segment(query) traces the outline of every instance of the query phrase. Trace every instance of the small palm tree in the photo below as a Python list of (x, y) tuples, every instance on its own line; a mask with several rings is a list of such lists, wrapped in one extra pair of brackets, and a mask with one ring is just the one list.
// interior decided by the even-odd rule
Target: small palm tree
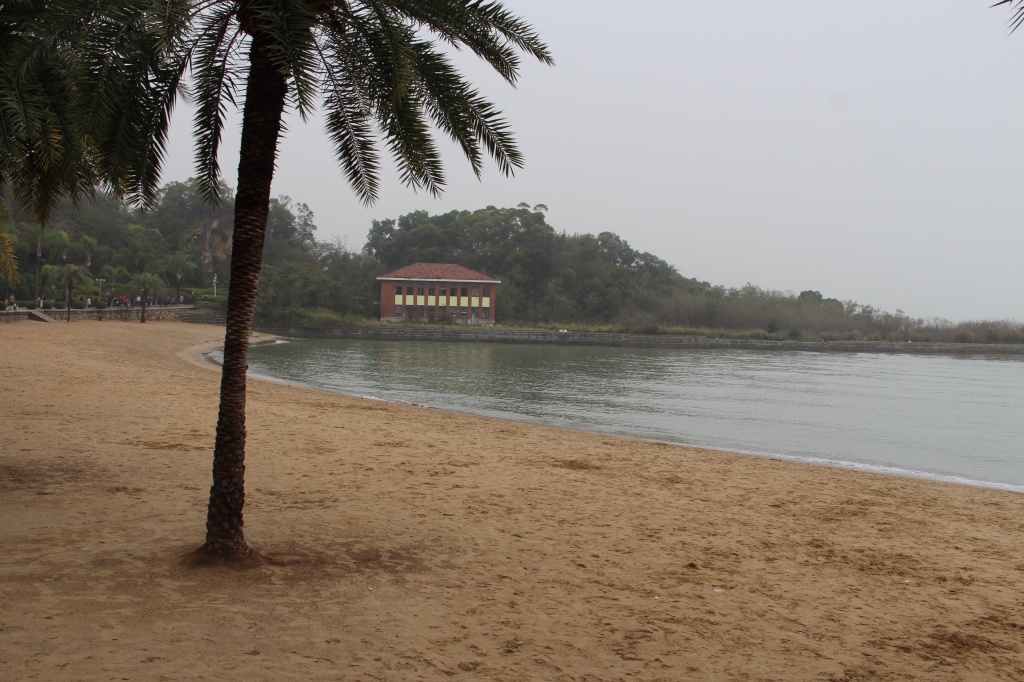
[[(70, 322), (71, 317), (70, 313), (72, 300), (76, 289), (81, 287), (86, 288), (92, 285), (92, 278), (87, 268), (73, 264), (67, 264), (59, 268), (58, 273), (59, 280), (66, 293), (66, 301), (67, 321)], [(59, 266), (52, 266), (56, 268)]]
[(68, 250), (71, 244), (70, 235), (64, 230), (60, 230), (47, 237), (51, 251), (59, 256), (62, 262), (66, 263)]
[(92, 257), (98, 244), (97, 238), (87, 235), (83, 235), (79, 240), (78, 244), (82, 251), (85, 261), (85, 265), (87, 268), (92, 266)]
[(128, 270), (121, 266), (107, 265), (102, 268), (101, 273), (103, 278), (110, 282), (110, 286), (112, 295), (116, 295), (117, 281), (127, 282), (131, 276)]
[(175, 301), (177, 302), (180, 298), (180, 285), (183, 277), (190, 276), (195, 272), (196, 268), (195, 263), (185, 254), (181, 252), (175, 252), (162, 261), (160, 269), (164, 272), (174, 277), (175, 285)]
[(141, 295), (141, 302), (140, 323), (146, 323), (145, 314), (147, 304), (147, 300), (150, 295), (157, 297), (167, 285), (166, 281), (158, 274), (149, 272), (145, 272), (134, 276), (131, 281), (133, 287), (139, 290)]

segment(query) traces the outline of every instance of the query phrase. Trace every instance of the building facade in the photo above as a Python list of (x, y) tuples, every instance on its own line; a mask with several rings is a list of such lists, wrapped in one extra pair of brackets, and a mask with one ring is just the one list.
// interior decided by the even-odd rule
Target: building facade
[(417, 263), (399, 269), (377, 278), (380, 284), (380, 321), (449, 321), (454, 324), (493, 325), (495, 321), (497, 287), (500, 281), (456, 264)]

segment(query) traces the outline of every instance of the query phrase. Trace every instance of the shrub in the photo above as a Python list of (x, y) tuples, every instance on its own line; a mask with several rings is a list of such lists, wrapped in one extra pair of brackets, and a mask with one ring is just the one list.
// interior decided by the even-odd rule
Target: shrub
[(344, 323), (344, 318), (340, 315), (331, 311), (322, 309), (313, 309), (315, 310), (301, 311), (305, 313), (304, 318), (300, 323), (303, 328), (310, 329), (325, 329), (339, 326)]
[(93, 303), (94, 307), (98, 310), (102, 310), (106, 308), (106, 302), (101, 300), (98, 300)]
[(787, 338), (791, 340), (798, 341), (803, 339), (803, 333), (802, 329), (798, 326), (792, 326), (787, 333)]
[(54, 300), (45, 300), (43, 306), (46, 309), (52, 309), (56, 306)]
[(976, 339), (974, 332), (972, 330), (960, 327), (953, 333), (953, 341), (956, 343), (973, 343)]
[(34, 302), (29, 302), (21, 304), (19, 304), (19, 306), (29, 310), (34, 310), (37, 308), (37, 304), (33, 301)]
[(71, 308), (77, 310), (81, 310), (86, 308), (86, 303), (83, 301), (72, 301)]

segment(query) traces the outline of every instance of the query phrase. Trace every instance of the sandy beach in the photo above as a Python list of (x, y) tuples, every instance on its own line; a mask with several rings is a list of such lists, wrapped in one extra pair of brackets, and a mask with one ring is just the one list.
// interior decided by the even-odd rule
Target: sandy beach
[(507, 422), (340, 396), (253, 380), (249, 382), (246, 538), (267, 560), (257, 568), (193, 567), (183, 559), (203, 542), (219, 376), (200, 353), (219, 344), (224, 330), (202, 324), (93, 322), (0, 324), (0, 680), (623, 680), (1024, 680), (1024, 495), (834, 469)]

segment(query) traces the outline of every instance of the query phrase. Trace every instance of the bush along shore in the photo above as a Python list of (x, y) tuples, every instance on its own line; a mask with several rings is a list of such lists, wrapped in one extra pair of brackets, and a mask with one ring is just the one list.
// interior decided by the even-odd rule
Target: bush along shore
[(640, 334), (559, 330), (559, 331), (423, 325), (353, 325), (319, 328), (285, 327), (256, 325), (259, 332), (294, 338), (487, 342), (496, 343), (581, 345), (650, 348), (786, 350), (844, 352), (884, 352), (950, 354), (983, 353), (1024, 355), (1024, 344), (997, 344), (967, 343), (864, 341), (840, 340), (797, 341), (788, 339), (722, 338), (694, 335)]
[[(317, 326), (287, 326), (256, 324), (254, 330), (283, 337), (325, 339), (440, 341), (575, 345), (657, 348), (787, 350), (841, 352), (886, 352), (932, 354), (960, 354), (975, 353), (1024, 355), (1024, 343), (965, 343), (855, 340), (803, 340), (693, 334), (652, 334), (571, 330), (513, 329), (498, 327), (467, 327), (439, 324), (407, 324), (347, 323), (320, 318), (321, 322), (336, 322)], [(147, 320), (223, 325), (226, 319), (221, 311), (207, 308), (177, 307), (163, 308), (147, 308)], [(139, 321), (141, 311), (137, 308), (74, 309), (70, 310), (70, 321), (93, 320)], [(22, 308), (0, 313), (0, 323), (31, 320), (30, 311)], [(68, 311), (58, 309), (42, 311), (52, 320), (68, 321)]]

